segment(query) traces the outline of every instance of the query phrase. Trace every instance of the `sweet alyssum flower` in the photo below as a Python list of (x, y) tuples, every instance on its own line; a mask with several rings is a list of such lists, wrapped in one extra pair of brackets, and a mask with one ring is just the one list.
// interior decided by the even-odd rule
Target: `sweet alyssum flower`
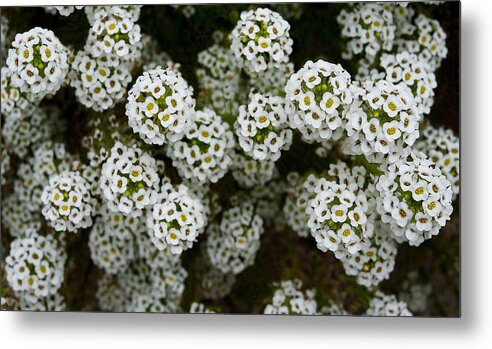
[(396, 26), (395, 26), (392, 13), (385, 9), (384, 3), (361, 3), (354, 6), (348, 11), (343, 9), (336, 19), (342, 28), (341, 33), (342, 38), (348, 39), (346, 50), (343, 55), (344, 59), (350, 59), (357, 55), (362, 55), (372, 63), (381, 51), (388, 51), (392, 49), (395, 36)]
[(339, 139), (343, 132), (343, 124), (342, 113), (344, 108), (352, 102), (353, 98), (351, 88), (350, 74), (340, 65), (332, 64), (322, 60), (315, 62), (307, 61), (302, 68), (291, 76), (285, 88), (288, 108), (290, 105), (293, 110), (287, 110), (290, 117), (290, 126), (300, 131), (305, 141), (310, 142), (319, 142), (330, 139)]
[(395, 41), (397, 52), (409, 51), (418, 55), (419, 61), (428, 63), (433, 71), (437, 70), (440, 66), (443, 59), (447, 56), (448, 50), (446, 46), (446, 34), (437, 20), (429, 18), (422, 14), (419, 14), (415, 20), (415, 29), (411, 35), (404, 36), (401, 38)]
[(342, 259), (343, 266), (346, 274), (356, 276), (357, 283), (368, 287), (376, 286), (381, 282), (389, 277), (394, 268), (397, 251), (397, 245), (389, 230), (389, 226), (378, 222), (375, 226), (374, 236), (367, 240), (367, 243), (361, 245), (361, 249), (357, 253), (348, 255)]
[(112, 148), (108, 159), (102, 166), (102, 170), (100, 182), (101, 189), (111, 211), (118, 212), (135, 217), (142, 215), (143, 209), (152, 204), (152, 196), (158, 188), (159, 184), (156, 161), (152, 157), (135, 146), (128, 147), (118, 142)]
[(27, 161), (21, 164), (17, 172), (18, 178), (14, 183), (14, 194), (22, 203), (22, 207), (37, 216), (41, 212), (43, 204), (41, 198), (43, 190), (49, 183), (49, 179), (57, 174), (67, 171), (77, 170), (80, 164), (73, 155), (67, 152), (63, 143), (47, 141), (40, 144), (34, 149), (33, 154)]
[(110, 11), (112, 7), (117, 7), (122, 10), (126, 11), (130, 16), (130, 17), (133, 22), (137, 22), (139, 19), (142, 5), (133, 5), (113, 6), (110, 5), (106, 6), (85, 6), (84, 8), (89, 24), (93, 25), (96, 19), (96, 13), (102, 10), (106, 11)]
[(220, 116), (210, 109), (206, 108), (202, 111), (196, 111), (191, 122), (182, 139), (170, 144), (167, 149), (167, 154), (173, 161), (173, 165), (183, 177), (203, 183), (210, 182), (215, 183), (224, 176), (232, 163), (233, 150), (235, 145), (233, 134), (228, 124), (222, 120)]
[(451, 129), (446, 129), (442, 127), (437, 128), (427, 123), (427, 126), (422, 130), (422, 135), (417, 141), (415, 145), (415, 149), (427, 154), (430, 160), (436, 164), (447, 179), (451, 184), (453, 192), (453, 199), (454, 201), (459, 193), (459, 160), (460, 156), (459, 145), (459, 138), (455, 135)]
[(333, 300), (329, 300), (325, 305), (321, 307), (320, 312), (321, 314), (325, 315), (338, 316), (345, 315), (349, 315), (349, 313), (344, 309), (342, 304), (337, 303)]
[(124, 61), (115, 54), (111, 54), (95, 57), (91, 54), (84, 51), (79, 51), (72, 62), (70, 74), (70, 85), (75, 88), (75, 93), (79, 102), (88, 108), (98, 111), (103, 111), (112, 107), (123, 98), (127, 87), (131, 80), (131, 67), (129, 63)]
[(58, 14), (62, 16), (68, 16), (73, 13), (77, 10), (84, 8), (84, 6), (44, 6), (45, 11), (49, 13), (54, 15)]
[(293, 279), (274, 284), (276, 288), (270, 304), (267, 304), (264, 310), (264, 314), (274, 314), (297, 315), (317, 315), (317, 303), (314, 297), (316, 292), (313, 290), (308, 290), (304, 291), (302, 283), (299, 279)]
[(350, 154), (363, 155), (371, 162), (381, 163), (386, 162), (392, 163), (409, 155), (411, 148), (419, 136), (419, 125), (421, 118), (416, 106), (411, 90), (406, 86), (393, 84), (385, 80), (380, 80), (376, 82), (368, 81), (361, 83), (361, 88), (358, 88), (354, 101), (344, 115), (346, 132), (348, 137), (344, 145), (344, 151)]
[(152, 199), (154, 203), (147, 212), (147, 223), (148, 231), (155, 245), (161, 250), (168, 248), (174, 254), (181, 254), (183, 251), (192, 247), (198, 236), (204, 230), (204, 225), (203, 208), (201, 202), (190, 194), (188, 188), (184, 185), (173, 187), (170, 183), (166, 182), (162, 186), (159, 192), (155, 192)]
[(161, 145), (169, 141), (175, 142), (183, 136), (191, 121), (195, 106), (195, 101), (192, 96), (193, 90), (182, 77), (180, 73), (158, 67), (158, 68), (145, 72), (137, 80), (128, 95), (128, 102), (126, 106), (126, 113), (130, 127), (147, 143)]
[(283, 98), (275, 96), (266, 96), (256, 93), (251, 93), (247, 105), (242, 105), (239, 109), (239, 115), (234, 126), (236, 134), (238, 137), (240, 146), (246, 154), (257, 160), (269, 160), (276, 161), (280, 158), (281, 150), (288, 150), (292, 142), (292, 130), (288, 128), (288, 117)]
[(40, 144), (53, 138), (57, 132), (54, 126), (58, 120), (55, 115), (50, 113), (44, 108), (37, 106), (31, 114), (22, 114), (18, 117), (14, 114), (9, 114), (4, 118), (5, 122), (2, 128), (2, 134), (4, 142), (10, 148), (11, 152), (15, 154), (20, 158), (24, 158)]
[(285, 200), (285, 204), (283, 209), (284, 215), (290, 228), (294, 230), (299, 237), (308, 237), (311, 231), (308, 225), (311, 210), (310, 201), (316, 197), (316, 185), (320, 178), (314, 174), (309, 174), (304, 176), (300, 176), (299, 173), (291, 172), (287, 177), (288, 188), (287, 189), (287, 196)]
[(47, 95), (53, 95), (59, 90), (64, 82), (69, 70), (69, 65), (68, 61), (69, 51), (59, 40), (51, 30), (36, 27), (26, 32), (17, 34), (8, 52), (7, 65), (11, 73), (12, 83), (20, 88), (21, 92), (34, 94), (41, 98)]
[(41, 99), (36, 95), (32, 93), (21, 92), (19, 88), (12, 84), (11, 73), (7, 67), (1, 67), (1, 113), (4, 118), (19, 119), (31, 115), (36, 109)]
[(419, 280), (417, 271), (413, 270), (414, 271), (409, 272), (406, 278), (401, 285), (401, 291), (398, 296), (399, 299), (407, 303), (409, 309), (413, 312), (425, 312), (428, 308), (429, 299), (433, 292), (432, 284), (428, 283), (424, 283)]
[(254, 89), (260, 93), (265, 95), (278, 96), (285, 96), (285, 87), (290, 77), (295, 71), (293, 63), (288, 63), (283, 65), (278, 68), (269, 69), (259, 75), (251, 77), (250, 82)]
[(123, 61), (134, 62), (139, 56), (142, 45), (140, 42), (141, 36), (140, 27), (132, 17), (132, 14), (122, 7), (116, 6), (98, 7), (94, 12), (94, 18), (85, 46), (85, 51), (89, 53), (96, 58), (101, 56), (114, 54), (119, 57)]
[(264, 230), (262, 218), (255, 213), (255, 208), (253, 204), (249, 202), (245, 202), (237, 206), (232, 208), (224, 212), (222, 218), (220, 225), (213, 223), (208, 226), (207, 233), (208, 237), (207, 244), (207, 250), (208, 256), (212, 265), (224, 273), (230, 273), (239, 274), (246, 268), (254, 263), (255, 256), (260, 246), (260, 237)]
[[(134, 246), (133, 235), (123, 236), (119, 235), (113, 231), (107, 221), (102, 217), (98, 217), (90, 232), (88, 245), (91, 253), (91, 258), (95, 265), (101, 268), (108, 274), (115, 274), (124, 271), (128, 264), (134, 257)], [(122, 215), (114, 217), (121, 217), (122, 221), (125, 216)], [(132, 217), (127, 217), (131, 219), (136, 219)]]
[(240, 99), (240, 69), (234, 55), (231, 50), (218, 44), (215, 44), (198, 54), (198, 59), (199, 67), (196, 71), (198, 82), (200, 87), (199, 100), (214, 110), (221, 115), (237, 115)]
[(247, 73), (255, 75), (273, 67), (279, 67), (283, 64), (288, 63), (289, 57), (292, 51), (292, 46), (293, 42), (289, 35), (290, 25), (278, 13), (265, 8), (259, 8), (255, 10), (243, 11), (239, 20), (232, 32), (232, 40), (231, 49)]
[(411, 153), (408, 157), (390, 165), (385, 173), (379, 177), (376, 187), (380, 194), (377, 198), (377, 209), (383, 222), (390, 224), (392, 232), (398, 242), (408, 241), (410, 245), (417, 246), (427, 239), (431, 238), (439, 233), (441, 227), (445, 226), (453, 210), (451, 184), (441, 172), (437, 166), (422, 153)]
[(41, 198), (43, 205), (42, 212), (45, 218), (52, 227), (57, 231), (62, 231), (75, 232), (79, 229), (88, 227), (92, 225), (92, 217), (94, 213), (96, 203), (95, 199), (91, 196), (89, 182), (77, 172), (63, 172), (50, 178), (49, 183), (44, 189)]
[(397, 299), (395, 295), (386, 295), (379, 291), (377, 291), (374, 296), (370, 301), (369, 307), (366, 311), (366, 315), (371, 316), (413, 316), (408, 307), (406, 303)]
[(255, 160), (241, 152), (236, 152), (233, 159), (233, 165), (231, 166), (233, 178), (243, 187), (248, 188), (265, 184), (273, 178), (276, 173), (275, 162), (270, 160)]
[(316, 185), (315, 189), (316, 197), (310, 201), (310, 217), (307, 225), (311, 230), (311, 235), (315, 238), (318, 248), (324, 252), (332, 251), (337, 259), (343, 259), (346, 255), (354, 254), (361, 250), (363, 245), (367, 244), (369, 238), (373, 237), (375, 216), (374, 208), (375, 204), (371, 194), (371, 181), (366, 178), (366, 169), (361, 166), (348, 167), (346, 163), (340, 161), (336, 164), (330, 165), (327, 179), (321, 178)]
[(193, 302), (190, 306), (189, 314), (190, 313), (215, 313), (214, 311), (208, 308), (202, 303)]
[(231, 272), (225, 273), (214, 267), (210, 267), (208, 271), (203, 275), (201, 284), (203, 289), (202, 294), (204, 298), (209, 299), (220, 299), (225, 297), (229, 294), (233, 287), (235, 282), (235, 274)]
[(410, 89), (414, 98), (417, 109), (420, 115), (424, 115), (429, 114), (434, 101), (434, 90), (437, 86), (436, 77), (428, 63), (420, 61), (417, 55), (405, 51), (395, 55), (393, 54), (382, 54), (380, 61), (380, 70), (382, 70), (382, 74), (376, 69), (372, 70), (367, 78), (375, 81), (383, 79), (391, 83), (406, 86)]
[(63, 249), (51, 235), (43, 236), (33, 232), (30, 236), (16, 239), (10, 244), (10, 252), (5, 261), (5, 268), (8, 282), (18, 297), (32, 303), (40, 302), (44, 298), (57, 293), (64, 279), (64, 273), (65, 263), (67, 256)]

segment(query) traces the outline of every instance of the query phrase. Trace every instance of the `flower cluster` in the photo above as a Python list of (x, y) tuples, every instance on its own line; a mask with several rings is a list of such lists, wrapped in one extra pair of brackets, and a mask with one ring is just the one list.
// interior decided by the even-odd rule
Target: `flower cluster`
[(140, 27), (133, 18), (131, 13), (123, 7), (115, 6), (108, 6), (95, 9), (93, 19), (84, 50), (95, 58), (103, 56), (114, 54), (123, 61), (132, 62), (138, 58), (142, 45), (139, 43), (141, 38)]
[(309, 174), (306, 178), (302, 178), (297, 172), (291, 172), (287, 177), (288, 184), (287, 195), (283, 211), (290, 228), (296, 232), (299, 237), (308, 237), (311, 231), (308, 225), (308, 222), (310, 217), (309, 213), (311, 210), (310, 201), (316, 197), (316, 189), (319, 177), (314, 174)]
[(376, 286), (381, 282), (389, 277), (394, 268), (397, 251), (396, 243), (386, 225), (380, 224), (376, 224), (374, 236), (366, 242), (368, 244), (362, 244), (361, 249), (357, 253), (346, 256), (342, 261), (344, 269), (347, 275), (351, 275), (356, 276), (357, 283), (367, 287)]
[(212, 265), (224, 273), (230, 273), (239, 274), (246, 268), (254, 263), (255, 256), (260, 246), (260, 237), (263, 232), (263, 221), (261, 217), (256, 214), (254, 204), (246, 202), (238, 206), (234, 207), (224, 212), (220, 224), (209, 224), (207, 232), (208, 237), (207, 244), (207, 252)]
[(274, 161), (268, 160), (256, 160), (240, 152), (236, 152), (234, 156), (232, 168), (232, 174), (235, 180), (243, 187), (248, 188), (265, 184), (275, 176), (275, 165)]
[(96, 57), (85, 51), (79, 51), (72, 62), (70, 74), (70, 85), (75, 88), (75, 93), (79, 102), (85, 106), (96, 111), (104, 111), (114, 106), (116, 102), (121, 101), (131, 80), (130, 64), (121, 60), (115, 55), (108, 55)]
[(1, 145), (0, 143), (1, 148), (0, 149), (0, 161), (1, 165), (0, 170), (0, 186), (2, 186), (7, 183), (8, 179), (8, 174), (10, 171), (10, 157), (3, 143)]
[[(84, 8), (89, 24), (93, 25), (96, 19), (97, 12), (102, 11), (107, 11), (105, 12), (111, 11), (112, 8), (117, 6), (84, 6)], [(130, 16), (130, 18), (134, 23), (138, 21), (140, 17), (140, 14), (142, 5), (124, 5), (122, 6), (118, 6), (118, 10), (123, 10), (127, 12)]]
[(279, 68), (270, 69), (257, 76), (251, 77), (250, 81), (253, 88), (257, 91), (262, 94), (274, 96), (285, 96), (285, 87), (290, 77), (295, 71), (293, 62), (287, 64), (283, 65)]
[(384, 3), (362, 3), (354, 5), (350, 11), (342, 10), (336, 19), (342, 28), (341, 33), (342, 38), (349, 39), (344, 56), (345, 59), (351, 59), (356, 55), (360, 55), (372, 62), (382, 50), (387, 51), (392, 49), (395, 37), (396, 26), (395, 26), (392, 13), (385, 9)]
[(84, 6), (44, 6), (45, 11), (49, 13), (54, 15), (59, 14), (59, 15), (67, 17), (73, 13), (77, 10), (84, 8)]
[[(9, 20), (4, 16), (0, 14), (0, 57), (3, 63), (5, 52), (6, 47), (7, 49), (7, 44), (9, 33)], [(3, 78), (4, 73), (2, 71), (2, 80)], [(2, 101), (3, 99), (3, 94), (2, 96)]]
[(185, 132), (184, 137), (180, 140), (170, 144), (167, 150), (167, 154), (173, 161), (173, 165), (183, 177), (204, 183), (209, 181), (215, 183), (225, 175), (232, 163), (233, 149), (235, 145), (233, 134), (228, 125), (211, 109), (206, 108), (202, 111), (196, 111), (189, 127)]
[(338, 316), (342, 316), (349, 315), (347, 311), (345, 310), (341, 304), (337, 303), (332, 300), (329, 300), (326, 305), (322, 306), (320, 312), (323, 315)]
[(417, 109), (412, 93), (409, 88), (403, 85), (395, 85), (383, 79), (376, 82), (368, 81), (362, 83), (356, 98), (345, 115), (346, 122), (345, 126), (348, 137), (344, 145), (344, 149), (347, 153), (363, 155), (371, 162), (381, 163), (386, 162), (393, 163), (407, 156), (411, 151), (411, 147), (419, 136), (419, 125), (421, 117)]
[(129, 125), (146, 143), (161, 145), (169, 141), (174, 142), (178, 140), (183, 136), (191, 121), (195, 106), (195, 101), (192, 96), (193, 90), (182, 77), (180, 73), (175, 72), (168, 68), (164, 69), (158, 67), (142, 74), (128, 93), (128, 102), (126, 106), (126, 114), (128, 118)]
[(377, 198), (377, 209), (384, 223), (388, 223), (397, 241), (407, 241), (414, 246), (420, 245), (424, 240), (429, 239), (438, 234), (441, 227), (445, 225), (453, 210), (452, 201), (452, 191), (450, 183), (433, 162), (426, 158), (423, 153), (418, 154), (413, 153), (407, 157), (389, 166), (387, 172), (379, 177), (376, 187), (380, 194)]
[(204, 229), (203, 207), (200, 201), (194, 198), (185, 185), (181, 185), (174, 187), (169, 183), (164, 183), (159, 191), (155, 196), (153, 205), (147, 214), (147, 224), (149, 233), (155, 245), (161, 250), (167, 248), (174, 254), (181, 254), (183, 251), (192, 247), (198, 236)]
[(81, 176), (79, 172), (63, 172), (50, 178), (49, 183), (44, 189), (41, 198), (43, 204), (42, 213), (51, 226), (57, 231), (62, 231), (75, 232), (79, 229), (88, 227), (92, 225), (92, 217), (95, 207), (95, 200), (90, 193), (90, 185), (88, 181)]
[(305, 140), (309, 142), (340, 138), (342, 134), (343, 117), (343, 109), (352, 102), (353, 97), (350, 74), (340, 65), (332, 64), (322, 60), (316, 62), (307, 61), (302, 68), (291, 76), (285, 88), (287, 101), (292, 104), (293, 111), (289, 113), (291, 118), (291, 127), (299, 130)]
[(7, 65), (11, 73), (12, 84), (19, 87), (21, 92), (36, 94), (39, 99), (45, 96), (55, 94), (61, 87), (64, 83), (69, 70), (69, 51), (60, 41), (51, 30), (36, 27), (26, 32), (17, 34), (8, 52)]
[(45, 237), (33, 232), (30, 236), (19, 238), (13, 241), (10, 246), (10, 253), (5, 260), (7, 280), (10, 285), (18, 297), (25, 300), (30, 303), (37, 303), (39, 299), (42, 299), (57, 293), (64, 279), (64, 266), (67, 257), (65, 253), (53, 237), (49, 235)]
[(233, 287), (235, 282), (235, 274), (231, 272), (225, 273), (216, 268), (212, 267), (205, 273), (202, 278), (202, 284), (203, 294), (204, 298), (209, 299), (219, 299), (223, 298), (229, 294)]
[(348, 167), (347, 163), (341, 162), (330, 165), (328, 172), (328, 179), (321, 178), (316, 185), (315, 189), (316, 197), (308, 203), (310, 205), (308, 226), (311, 230), (311, 235), (315, 238), (318, 248), (324, 252), (329, 250), (335, 253), (335, 258), (342, 259), (346, 256), (358, 253), (373, 235), (375, 218), (374, 209), (375, 204), (371, 194), (372, 186), (371, 181), (366, 178), (366, 169), (361, 166)]
[(209, 104), (212, 109), (225, 115), (234, 115), (238, 112), (240, 96), (240, 71), (235, 57), (230, 50), (218, 44), (215, 44), (198, 54), (198, 62), (200, 66), (196, 71), (197, 78), (199, 83), (200, 89), (199, 99)]
[(190, 306), (189, 314), (190, 313), (215, 313), (214, 311), (208, 308), (202, 303), (193, 302)]
[(422, 135), (415, 144), (415, 149), (428, 155), (429, 159), (436, 164), (446, 178), (451, 184), (453, 192), (453, 201), (459, 193), (459, 159), (460, 155), (459, 148), (459, 138), (454, 134), (452, 130), (443, 128), (443, 127), (436, 128), (429, 124), (422, 130)]
[(5, 122), (2, 128), (2, 134), (5, 144), (10, 147), (12, 153), (16, 154), (20, 158), (24, 158), (40, 144), (51, 139), (56, 134), (54, 125), (57, 119), (55, 115), (49, 112), (44, 108), (36, 107), (32, 114), (23, 114), (19, 117), (16, 117), (15, 114), (8, 114), (5, 118)]
[(408, 308), (407, 304), (405, 302), (397, 300), (396, 296), (392, 295), (386, 295), (378, 291), (370, 301), (369, 307), (366, 311), (366, 315), (371, 316), (411, 316), (413, 315)]
[(372, 80), (376, 81), (382, 78), (389, 82), (397, 85), (400, 84), (408, 87), (411, 91), (414, 97), (417, 109), (420, 115), (424, 115), (429, 114), (434, 101), (434, 90), (437, 86), (435, 74), (428, 64), (420, 61), (416, 54), (412, 54), (406, 51), (394, 55), (390, 54), (383, 54), (380, 60), (380, 67), (384, 72), (381, 77), (380, 74), (376, 69), (370, 72)]
[(231, 49), (245, 70), (251, 75), (255, 75), (273, 67), (278, 68), (289, 61), (289, 57), (292, 51), (293, 40), (289, 36), (290, 24), (281, 17), (278, 13), (265, 8), (259, 8), (255, 10), (245, 11), (241, 13), (241, 17), (236, 26), (232, 32), (232, 40)]
[(239, 115), (236, 121), (235, 126), (236, 134), (239, 140), (239, 144), (245, 153), (256, 160), (267, 160), (276, 161), (280, 158), (281, 150), (288, 150), (292, 142), (292, 130), (288, 128), (288, 116), (285, 107), (285, 102), (283, 98), (275, 96), (266, 96), (256, 93), (252, 93), (249, 98), (249, 104), (239, 107)]
[(21, 92), (21, 90), (12, 83), (11, 74), (10, 70), (6, 67), (1, 67), (1, 113), (4, 118), (17, 119), (31, 115), (36, 109), (36, 107), (39, 103), (40, 99), (35, 94), (31, 93)]
[(448, 50), (446, 46), (446, 34), (437, 20), (431, 19), (420, 13), (415, 20), (415, 29), (413, 35), (410, 35), (411, 38), (415, 36), (414, 40), (405, 38), (397, 40), (395, 42), (398, 52), (407, 51), (418, 55), (419, 61), (428, 63), (433, 71), (437, 70), (440, 66), (443, 59), (447, 57)]
[[(123, 236), (119, 235), (118, 231), (113, 230), (109, 223), (117, 221), (108, 221), (102, 217), (96, 219), (96, 223), (92, 227), (89, 237), (89, 246), (92, 262), (109, 274), (115, 274), (123, 271), (134, 257), (134, 253), (132, 241), (134, 235)], [(117, 222), (125, 222), (125, 218), (136, 220), (134, 217), (126, 217), (116, 212), (112, 218), (118, 217)]]
[(14, 183), (14, 194), (18, 199), (23, 209), (36, 216), (40, 214), (42, 209), (43, 204), (41, 198), (43, 190), (49, 183), (49, 179), (59, 173), (66, 171), (78, 170), (79, 164), (73, 156), (67, 152), (63, 143), (48, 141), (38, 145), (33, 154), (28, 160), (20, 165), (17, 172), (19, 177)]
[(142, 215), (143, 209), (152, 204), (151, 198), (151, 194), (155, 192), (159, 185), (159, 178), (157, 174), (157, 167), (155, 159), (135, 146), (128, 147), (118, 142), (111, 148), (110, 156), (102, 166), (102, 170), (100, 184), (105, 199), (107, 200), (109, 209), (114, 212), (121, 212), (125, 215), (128, 215), (136, 217)]
[(302, 291), (303, 286), (301, 281), (297, 279), (283, 281), (274, 285), (276, 288), (272, 299), (271, 304), (267, 304), (264, 310), (264, 314), (274, 314), (297, 315), (317, 315), (317, 303), (314, 298), (315, 294), (315, 290), (310, 290)]
[(418, 279), (418, 275), (416, 271), (412, 271), (408, 273), (406, 280), (402, 284), (402, 290), (399, 295), (399, 299), (407, 303), (409, 309), (413, 312), (424, 312), (428, 307), (429, 296), (432, 294), (433, 289), (431, 283), (421, 283)]

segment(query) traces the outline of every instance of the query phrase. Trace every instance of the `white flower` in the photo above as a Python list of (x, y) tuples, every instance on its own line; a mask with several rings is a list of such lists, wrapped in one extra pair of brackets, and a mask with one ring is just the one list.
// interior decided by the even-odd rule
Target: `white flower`
[(407, 24), (408, 29), (408, 34), (402, 38), (395, 40), (396, 52), (403, 52), (407, 51), (414, 54), (418, 55), (418, 60), (429, 65), (432, 72), (436, 71), (440, 66), (442, 61), (447, 55), (448, 50), (446, 46), (446, 34), (437, 20), (429, 18), (422, 14), (419, 14), (414, 21), (415, 23)]
[(264, 314), (274, 314), (297, 315), (317, 315), (317, 303), (315, 299), (315, 290), (303, 290), (303, 283), (298, 279), (292, 279), (273, 284), (276, 288), (271, 301), (266, 306), (264, 310)]
[(94, 10), (89, 33), (84, 50), (95, 58), (106, 56), (110, 57), (116, 55), (122, 61), (131, 63), (136, 61), (139, 58), (142, 45), (140, 41), (141, 37), (140, 28), (133, 17), (132, 13), (122, 6), (97, 6)]
[(268, 160), (277, 161), (280, 157), (280, 150), (288, 150), (292, 142), (292, 132), (288, 127), (288, 117), (283, 98), (250, 93), (249, 104), (240, 106), (239, 115), (235, 124), (236, 134), (239, 140), (239, 144), (245, 153), (256, 160)]
[(376, 291), (375, 295), (370, 301), (369, 307), (366, 311), (366, 315), (371, 316), (412, 316), (412, 314), (408, 308), (407, 304), (405, 302), (397, 300), (396, 296), (392, 295), (386, 295), (379, 291)]
[(352, 102), (352, 96), (350, 74), (340, 66), (320, 60), (316, 62), (307, 61), (302, 68), (291, 76), (285, 88), (286, 96), (286, 109), (291, 127), (299, 130), (306, 142), (319, 142), (332, 139), (337, 140), (343, 135), (343, 124), (342, 115), (344, 108)]
[(180, 73), (175, 72), (169, 69), (158, 68), (145, 72), (138, 78), (128, 95), (128, 101), (126, 105), (126, 113), (130, 127), (147, 143), (161, 145), (169, 141), (177, 141), (182, 137), (192, 121), (192, 115), (195, 105), (195, 101), (192, 96), (193, 90), (182, 77)]
[(75, 57), (71, 65), (72, 69), (69, 75), (70, 81), (70, 85), (75, 88), (75, 93), (77, 98), (81, 104), (96, 111), (103, 111), (113, 107), (117, 102), (121, 101), (126, 92), (126, 88), (131, 80), (131, 67), (129, 63), (121, 60), (117, 55), (107, 55), (93, 58), (92, 54), (80, 50)]
[(181, 254), (183, 251), (192, 247), (198, 236), (203, 231), (205, 224), (205, 220), (203, 216), (203, 207), (200, 201), (190, 194), (188, 188), (184, 185), (180, 185), (176, 188), (167, 182), (162, 185), (160, 190), (155, 196), (155, 203), (151, 206), (147, 212), (147, 227), (153, 243), (160, 250), (167, 248), (174, 254)]
[[(114, 212), (120, 211), (126, 215), (137, 217), (141, 215), (144, 208), (152, 204), (152, 198), (158, 188), (159, 180), (157, 173), (157, 165), (155, 160), (146, 153), (135, 146), (127, 147), (117, 141), (112, 148), (109, 157), (102, 166), (100, 182), (100, 186), (107, 201), (109, 209)], [(139, 168), (140, 174), (136, 175), (135, 168)]]
[[(459, 148), (459, 140), (450, 129), (445, 129), (441, 127), (436, 128), (428, 124), (422, 132), (422, 135), (415, 144), (416, 149), (428, 155), (430, 159), (438, 166), (441, 171), (451, 183), (453, 192), (453, 200), (455, 200), (460, 191), (459, 184), (459, 157), (460, 153)], [(440, 182), (432, 183), (439, 186)]]
[(232, 38), (231, 49), (245, 71), (252, 76), (256, 76), (265, 71), (274, 68), (278, 68), (288, 63), (290, 53), (292, 52), (292, 46), (293, 42), (289, 35), (290, 25), (277, 13), (265, 8), (259, 8), (255, 10), (245, 11), (241, 12), (241, 17), (232, 32)]
[(208, 238), (206, 247), (209, 259), (212, 265), (224, 273), (230, 273), (239, 274), (246, 268), (254, 263), (255, 256), (260, 246), (260, 237), (263, 232), (263, 221), (261, 217), (255, 213), (255, 208), (251, 202), (245, 202), (224, 212), (222, 218), (220, 225), (213, 223), (208, 226), (207, 231)]
[(273, 178), (276, 173), (275, 162), (268, 160), (256, 160), (240, 152), (236, 152), (233, 158), (233, 163), (231, 167), (233, 178), (243, 187), (248, 188), (265, 184)]
[(233, 151), (235, 144), (232, 132), (226, 122), (222, 121), (221, 117), (210, 109), (206, 108), (202, 111), (197, 111), (194, 115), (189, 127), (186, 131), (184, 137), (180, 140), (170, 144), (167, 150), (168, 156), (173, 160), (173, 164), (182, 176), (201, 183), (210, 182), (215, 183), (225, 175), (232, 163)]
[(35, 27), (27, 32), (17, 34), (8, 52), (7, 65), (11, 73), (12, 83), (20, 88), (21, 92), (35, 94), (38, 99), (48, 95), (54, 95), (61, 87), (64, 83), (69, 69), (69, 51), (59, 40), (51, 30), (43, 29), (39, 27)]
[(346, 274), (356, 276), (357, 283), (365, 286), (369, 288), (377, 285), (384, 280), (389, 278), (390, 273), (394, 270), (397, 248), (396, 243), (391, 235), (389, 226), (379, 222), (376, 226), (374, 236), (367, 240), (368, 244), (361, 244), (361, 249), (354, 254), (349, 254), (341, 260)]
[(397, 28), (390, 10), (386, 9), (384, 3), (360, 3), (352, 7), (350, 11), (342, 10), (336, 19), (341, 27), (341, 34), (342, 38), (348, 39), (346, 50), (343, 54), (343, 59), (351, 59), (354, 55), (358, 55), (362, 54), (369, 62), (373, 62), (377, 56), (379, 52), (383, 50), (388, 51), (392, 49)]
[[(344, 141), (343, 150), (349, 154), (358, 155), (364, 155), (369, 162), (380, 163), (385, 162), (392, 163), (409, 155), (412, 146), (419, 135), (419, 122), (421, 118), (409, 89), (406, 85), (395, 85), (384, 80), (380, 80), (376, 82), (367, 81), (354, 88), (354, 101), (344, 114), (346, 132), (349, 137)], [(362, 116), (362, 127), (357, 126)]]
[(408, 241), (411, 246), (419, 246), (424, 240), (429, 239), (438, 234), (440, 229), (450, 218), (453, 208), (451, 200), (452, 194), (451, 184), (432, 161), (428, 160), (423, 153), (411, 153), (408, 158), (402, 159), (388, 167), (384, 174), (379, 177), (376, 187), (380, 195), (377, 199), (377, 209), (384, 222), (388, 222), (395, 237), (398, 242)]
[(41, 198), (43, 205), (42, 212), (48, 222), (55, 230), (60, 231), (77, 232), (77, 229), (86, 228), (92, 225), (92, 217), (94, 213), (96, 203), (95, 199), (91, 197), (89, 182), (81, 176), (79, 172), (63, 172), (50, 178), (49, 183), (44, 189)]
[(7, 281), (14, 292), (22, 301), (26, 301), (32, 303), (42, 302), (42, 298), (56, 294), (60, 288), (64, 278), (64, 269), (67, 256), (63, 249), (50, 234), (45, 237), (40, 235), (36, 232), (32, 232), (29, 236), (22, 238), (15, 239), (10, 245), (10, 253), (5, 260), (5, 268)]

